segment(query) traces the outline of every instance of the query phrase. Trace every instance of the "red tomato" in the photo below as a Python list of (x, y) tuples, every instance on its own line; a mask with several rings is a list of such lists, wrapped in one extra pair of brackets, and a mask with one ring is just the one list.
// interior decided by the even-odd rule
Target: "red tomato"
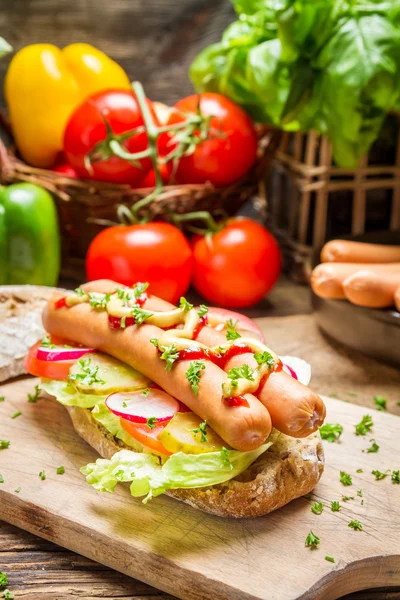
[[(141, 112), (135, 96), (132, 92), (121, 90), (109, 90), (96, 93), (83, 102), (72, 114), (67, 125), (64, 136), (64, 153), (67, 159), (77, 171), (81, 177), (116, 183), (127, 183), (134, 185), (151, 169), (151, 162), (148, 158), (140, 160), (140, 168), (125, 160), (112, 156), (104, 160), (92, 163), (92, 173), (88, 172), (85, 165), (85, 158), (94, 146), (106, 138), (107, 132), (104, 118), (108, 122), (114, 134), (121, 134), (144, 124)], [(131, 153), (145, 150), (148, 146), (147, 133), (140, 133), (123, 142), (123, 146)], [(147, 102), (156, 123), (158, 123), (151, 102)]]
[(79, 178), (79, 175), (76, 169), (71, 165), (67, 162), (63, 162), (56, 164), (52, 169), (52, 171), (74, 178)]
[[(239, 313), (221, 308), (209, 306), (207, 315), (208, 317), (208, 325), (218, 330), (226, 330), (226, 328), (220, 321), (226, 322), (232, 320), (236, 325), (236, 330), (243, 336), (250, 334), (251, 338), (253, 336), (265, 343), (265, 338), (261, 330), (256, 323), (255, 323), (248, 317)], [(213, 317), (215, 317), (215, 323)]]
[[(152, 168), (139, 182), (135, 187), (138, 189), (143, 188), (155, 188), (156, 184), (155, 172)], [(168, 184), (170, 179), (173, 167), (171, 162), (165, 164), (160, 164), (159, 168), (162, 180), (164, 185)]]
[(40, 341), (30, 348), (29, 352), (24, 361), (24, 367), (27, 372), (32, 375), (49, 379), (60, 380), (66, 380), (68, 377), (70, 368), (76, 361), (76, 359), (72, 360), (56, 361), (46, 361), (37, 359), (37, 350), (41, 345), (41, 341)]
[(115, 280), (122, 284), (130, 286), (140, 281), (150, 282), (149, 292), (170, 302), (175, 303), (188, 289), (191, 279), (193, 258), (190, 246), (182, 232), (171, 224), (159, 222), (128, 226), (117, 226), (105, 229), (96, 236), (89, 247), (86, 259), (86, 267), (88, 280), (107, 278)]
[[(257, 151), (257, 135), (253, 124), (249, 116), (236, 104), (224, 96), (214, 93), (202, 93), (200, 107), (203, 114), (213, 116), (210, 122), (211, 132), (211, 138), (199, 144), (193, 154), (180, 159), (175, 178), (177, 183), (182, 184), (210, 182), (218, 187), (227, 186), (243, 177), (255, 163)], [(174, 107), (179, 111), (190, 113), (196, 113), (198, 105), (198, 95), (192, 95), (179, 101)], [(175, 147), (171, 142), (171, 133), (160, 136), (159, 150), (162, 155), (168, 154)], [(169, 117), (168, 124), (178, 123), (185, 119), (175, 111)]]
[(243, 307), (250, 306), (258, 302), (272, 287), (278, 279), (281, 269), (281, 256), (278, 244), (273, 236), (261, 225), (250, 219), (243, 218), (229, 220), (224, 229), (213, 235), (210, 241), (203, 236), (195, 236), (192, 241), (194, 256), (194, 266), (193, 283), (195, 288), (209, 301), (227, 307)]
[(153, 429), (149, 428), (147, 424), (140, 424), (131, 422), (121, 418), (120, 421), (121, 425), (126, 432), (132, 437), (149, 448), (165, 455), (170, 456), (172, 453), (167, 450), (158, 439), (158, 436), (165, 427), (166, 427), (167, 423), (156, 425)]

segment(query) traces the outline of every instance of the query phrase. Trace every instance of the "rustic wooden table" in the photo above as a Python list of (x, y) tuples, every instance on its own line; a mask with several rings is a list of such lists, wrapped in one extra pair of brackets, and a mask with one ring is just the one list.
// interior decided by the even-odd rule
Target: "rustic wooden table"
[[(354, 353), (330, 341), (319, 332), (310, 314), (309, 293), (307, 289), (282, 280), (266, 301), (247, 312), (254, 317), (266, 317), (268, 326), (268, 341), (279, 353), (294, 354), (309, 360), (313, 365), (313, 386), (318, 392), (335, 395), (349, 401), (372, 408), (374, 395), (384, 395), (388, 400), (388, 410), (400, 416), (400, 372)], [(9, 587), (16, 599), (24, 597), (30, 600), (64, 600), (76, 597), (83, 599), (106, 598), (137, 598), (141, 600), (160, 598), (174, 600), (171, 596), (101, 565), (0, 521), (0, 570), (9, 574)], [(400, 600), (400, 589), (387, 588), (360, 592), (347, 596), (345, 600)]]

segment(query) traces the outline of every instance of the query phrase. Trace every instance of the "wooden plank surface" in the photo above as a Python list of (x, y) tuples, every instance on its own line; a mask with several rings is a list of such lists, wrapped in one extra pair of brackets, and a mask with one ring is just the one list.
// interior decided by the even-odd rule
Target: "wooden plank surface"
[[(384, 481), (376, 481), (370, 470), (397, 469), (400, 446), (398, 435), (400, 420), (392, 415), (373, 411), (374, 429), (368, 439), (354, 436), (354, 426), (366, 412), (363, 408), (327, 398), (328, 421), (341, 422), (345, 428), (341, 443), (326, 445), (326, 472), (312, 495), (294, 502), (279, 511), (261, 519), (225, 520), (209, 516), (169, 498), (159, 498), (145, 506), (130, 498), (128, 490), (122, 486), (115, 495), (99, 494), (86, 485), (78, 470), (79, 466), (95, 458), (95, 454), (74, 432), (64, 408), (52, 401), (42, 399), (36, 404), (27, 403), (27, 393), (32, 390), (34, 380), (27, 379), (2, 386), (0, 393), (7, 398), (0, 406), (1, 438), (5, 427), (11, 447), (0, 452), (0, 470), (5, 480), (0, 489), (0, 518), (186, 600), (203, 598), (257, 599), (321, 598), (328, 600), (361, 588), (400, 584), (400, 486), (393, 484), (388, 476)], [(320, 549), (313, 551), (304, 547), (304, 539), (311, 528), (321, 539)], [(354, 496), (337, 514), (329, 510), (330, 500), (340, 500), (342, 494)], [(340, 469), (353, 474), (354, 486), (344, 488), (339, 479)], [(363, 453), (373, 435), (381, 447), (378, 454)], [(326, 506), (322, 515), (312, 515), (310, 508), (312, 501), (322, 501)], [(364, 532), (353, 531), (346, 525), (353, 519), (361, 520)], [(61, 463), (65, 466), (66, 474), (58, 476), (55, 471)], [(333, 555), (337, 561), (334, 565), (324, 560), (325, 554)], [(24, 414), (14, 420), (9, 417), (18, 409)], [(43, 482), (38, 475), (44, 469), (47, 479)], [(357, 494), (357, 489), (362, 489), (364, 506)], [(356, 474), (357, 468), (364, 468), (364, 473)]]

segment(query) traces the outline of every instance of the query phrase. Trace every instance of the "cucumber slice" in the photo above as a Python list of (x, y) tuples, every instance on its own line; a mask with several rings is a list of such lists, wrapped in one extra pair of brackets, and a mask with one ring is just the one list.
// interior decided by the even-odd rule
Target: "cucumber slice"
[(123, 392), (133, 391), (145, 388), (151, 381), (133, 368), (110, 356), (98, 353), (88, 353), (74, 364), (70, 369), (68, 381), (75, 386), (78, 391), (82, 393), (106, 395), (119, 391)]
[[(227, 445), (218, 434), (213, 431), (211, 427), (203, 425), (202, 430), (198, 429), (202, 423), (202, 419), (192, 412), (182, 413), (178, 412), (173, 417), (159, 435), (158, 438), (165, 448), (172, 453), (181, 452), (188, 454), (197, 454), (216, 451)], [(192, 430), (199, 430), (197, 432)]]

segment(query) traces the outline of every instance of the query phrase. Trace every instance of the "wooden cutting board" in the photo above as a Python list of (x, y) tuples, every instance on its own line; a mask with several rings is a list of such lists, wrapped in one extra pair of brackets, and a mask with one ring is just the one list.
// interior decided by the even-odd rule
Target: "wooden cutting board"
[[(384, 586), (400, 586), (400, 485), (392, 483), (390, 476), (377, 482), (371, 470), (400, 469), (400, 421), (398, 417), (327, 398), (328, 422), (339, 422), (345, 427), (340, 443), (326, 444), (326, 469), (321, 481), (310, 497), (300, 499), (265, 517), (255, 519), (227, 520), (205, 514), (167, 497), (157, 498), (146, 505), (130, 497), (128, 488), (121, 485), (113, 495), (97, 493), (86, 483), (78, 468), (98, 457), (74, 432), (65, 409), (54, 401), (43, 399), (34, 404), (27, 402), (27, 394), (32, 391), (36, 380), (28, 378), (0, 386), (0, 395), (6, 398), (0, 405), (0, 439), (11, 440), (10, 448), (0, 451), (0, 472), (5, 480), (0, 486), (0, 518), (6, 521), (186, 600), (248, 600), (252, 599), (289, 600), (303, 598), (330, 600), (360, 589)], [(368, 437), (354, 436), (354, 426), (367, 412), (373, 416), (374, 428)], [(314, 550), (305, 547), (304, 541), (311, 528), (320, 539), (320, 546)], [(341, 469), (353, 475), (353, 485), (345, 488), (338, 479)], [(314, 515), (310, 509), (314, 501), (324, 502), (325, 508), (321, 515)], [(379, 452), (375, 454), (365, 452), (372, 437), (380, 444)], [(351, 520), (359, 520), (365, 530), (355, 531), (347, 526)], [(342, 505), (341, 512), (331, 512), (329, 503), (337, 499)], [(63, 476), (55, 473), (59, 465), (66, 467)], [(355, 497), (346, 503), (341, 500), (343, 494)], [(336, 563), (326, 562), (325, 555), (334, 556)], [(45, 471), (46, 480), (39, 479), (40, 471)], [(16, 419), (10, 417), (17, 411), (23, 412)], [(356, 494), (361, 488), (362, 498)]]

